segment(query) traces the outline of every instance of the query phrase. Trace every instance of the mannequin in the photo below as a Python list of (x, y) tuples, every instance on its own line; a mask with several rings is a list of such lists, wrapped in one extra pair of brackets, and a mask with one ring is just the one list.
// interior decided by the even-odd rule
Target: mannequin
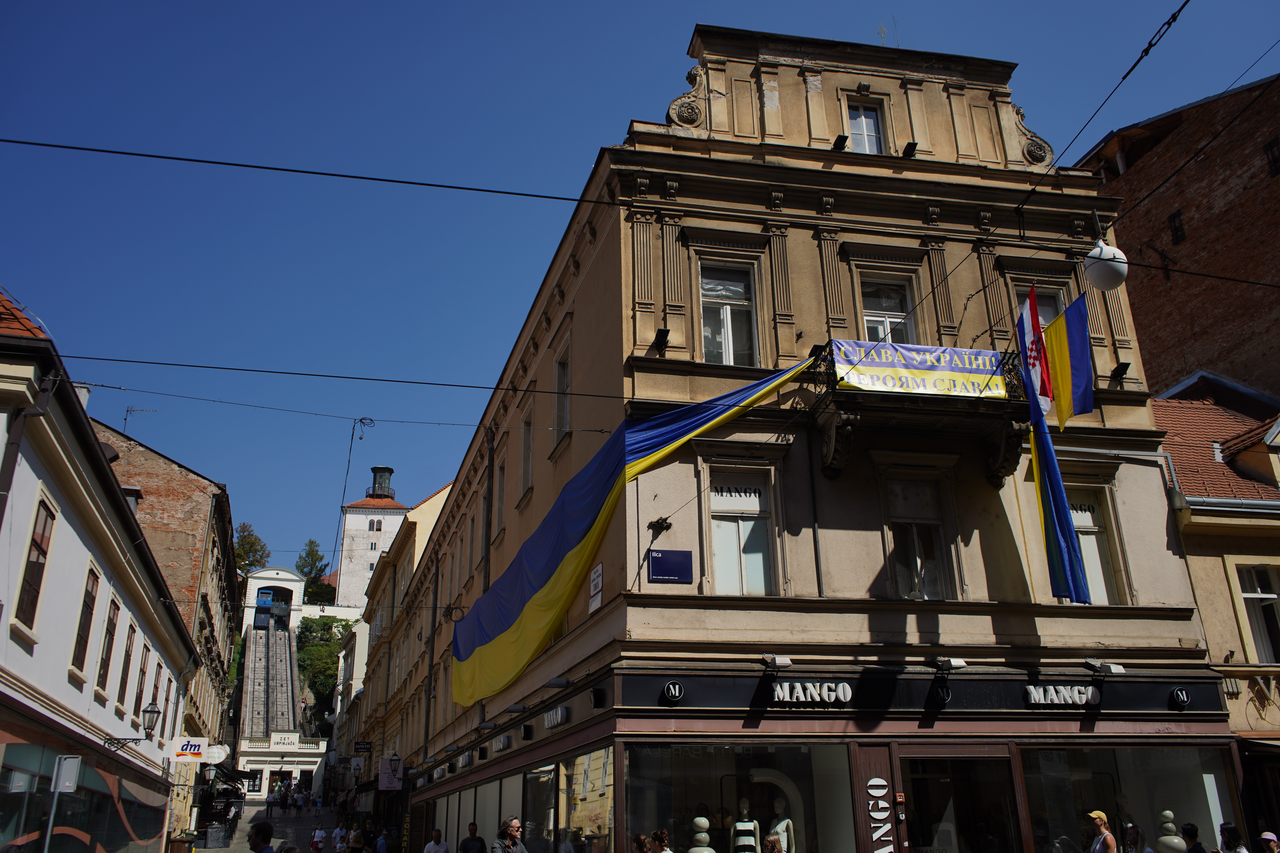
[(693, 838), (694, 846), (688, 849), (687, 853), (715, 853), (714, 849), (709, 847), (710, 838), (707, 831), (710, 827), (710, 821), (704, 817), (695, 817), (692, 823), (692, 827), (695, 831)]
[(787, 803), (783, 797), (777, 797), (773, 802), (775, 817), (771, 825), (770, 832), (778, 834), (781, 847), (781, 853), (803, 853), (802, 842), (796, 833), (792, 820), (785, 814)]
[(740, 814), (739, 819), (733, 826), (732, 834), (733, 838), (733, 853), (759, 853), (761, 848), (759, 823), (749, 817), (749, 799), (741, 798), (738, 804)]
[(1179, 835), (1178, 828), (1174, 821), (1174, 814), (1167, 810), (1160, 814), (1160, 835), (1153, 845), (1157, 853), (1186, 853), (1187, 847), (1185, 840)]

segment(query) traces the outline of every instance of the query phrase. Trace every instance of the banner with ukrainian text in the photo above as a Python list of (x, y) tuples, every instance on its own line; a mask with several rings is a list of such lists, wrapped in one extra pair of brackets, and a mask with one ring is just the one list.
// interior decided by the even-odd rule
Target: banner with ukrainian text
[(835, 366), (840, 388), (848, 390), (993, 398), (1007, 398), (1007, 390), (1001, 369), (1000, 355), (994, 351), (924, 346), (880, 342), (844, 341), (833, 341)]
[(466, 706), (493, 695), (515, 681), (544, 647), (562, 621), (587, 574), (627, 482), (666, 459), (688, 441), (722, 425), (774, 395), (810, 365), (810, 360), (720, 397), (640, 421), (623, 422), (585, 467), (567, 482), (543, 520), (521, 546), (512, 562), (453, 628), (453, 701)]

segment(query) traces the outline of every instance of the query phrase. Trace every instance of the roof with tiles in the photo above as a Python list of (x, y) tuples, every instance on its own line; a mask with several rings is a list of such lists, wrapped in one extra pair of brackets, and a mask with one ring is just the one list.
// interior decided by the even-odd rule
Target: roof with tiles
[(395, 509), (409, 510), (409, 508), (393, 499), (389, 498), (367, 498), (347, 504), (343, 508)]
[(37, 326), (3, 294), (0, 294), (0, 334), (13, 336), (35, 338), (47, 338), (46, 334)]
[[(1224, 451), (1229, 446), (1235, 448), (1233, 456), (1247, 451), (1265, 435), (1265, 428), (1276, 420), (1262, 421), (1217, 404), (1211, 400), (1153, 399), (1155, 421), (1158, 427), (1168, 433), (1163, 446), (1171, 455), (1181, 490), (1184, 494), (1202, 497), (1280, 500), (1280, 489), (1241, 475), (1226, 460), (1231, 456)], [(1245, 444), (1249, 436), (1256, 436), (1250, 444)]]

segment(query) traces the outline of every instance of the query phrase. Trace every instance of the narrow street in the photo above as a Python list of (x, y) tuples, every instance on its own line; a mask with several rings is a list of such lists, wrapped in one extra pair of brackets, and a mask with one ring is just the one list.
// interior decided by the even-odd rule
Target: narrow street
[[(248, 835), (250, 826), (265, 819), (273, 825), (272, 848), (278, 853), (288, 846), (296, 846), (301, 853), (309, 853), (312, 834), (319, 821), (328, 834), (323, 853), (334, 853), (332, 833), (339, 820), (339, 816), (325, 808), (319, 816), (309, 813), (300, 817), (292, 813), (284, 815), (279, 808), (274, 809), (271, 818), (266, 818), (266, 808), (260, 805), (248, 804), (246, 814), (239, 822), (228, 849), (237, 853), (249, 852)], [(366, 847), (372, 849), (376, 839), (370, 839)]]

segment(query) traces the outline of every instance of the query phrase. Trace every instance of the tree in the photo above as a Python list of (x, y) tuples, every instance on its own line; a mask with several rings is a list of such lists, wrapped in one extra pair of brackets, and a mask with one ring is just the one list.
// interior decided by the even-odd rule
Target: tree
[(323, 581), (330, 564), (325, 561), (318, 542), (313, 539), (308, 539), (295, 564), (295, 568), (305, 581), (304, 592), (304, 602), (316, 604), (325, 604), (333, 602), (336, 590)]
[(267, 547), (265, 543), (256, 533), (252, 525), (247, 522), (243, 522), (236, 527), (235, 550), (236, 565), (241, 574), (247, 575), (251, 570), (265, 568), (271, 557), (271, 552)]
[(300, 681), (312, 692), (316, 703), (311, 709), (320, 736), (328, 736), (332, 729), (326, 717), (333, 711), (332, 697), (338, 678), (337, 660), (342, 641), (354, 621), (330, 616), (323, 616), (317, 618), (305, 617), (300, 620), (297, 631), (298, 665)]

